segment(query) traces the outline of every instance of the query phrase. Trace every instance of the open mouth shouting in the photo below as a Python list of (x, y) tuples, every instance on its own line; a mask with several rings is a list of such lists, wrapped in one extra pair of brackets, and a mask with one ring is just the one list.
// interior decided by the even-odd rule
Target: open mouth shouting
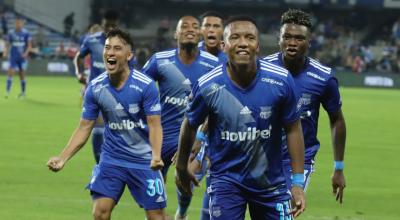
[(107, 58), (106, 61), (106, 68), (109, 70), (115, 70), (117, 65), (116, 66), (117, 62), (116, 58)]

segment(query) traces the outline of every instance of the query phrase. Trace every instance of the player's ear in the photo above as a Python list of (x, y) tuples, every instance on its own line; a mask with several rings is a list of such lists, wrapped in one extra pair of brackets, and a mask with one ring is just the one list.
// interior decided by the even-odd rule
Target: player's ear
[(131, 60), (134, 56), (134, 52), (131, 50), (129, 53), (128, 58), (127, 56), (127, 61)]

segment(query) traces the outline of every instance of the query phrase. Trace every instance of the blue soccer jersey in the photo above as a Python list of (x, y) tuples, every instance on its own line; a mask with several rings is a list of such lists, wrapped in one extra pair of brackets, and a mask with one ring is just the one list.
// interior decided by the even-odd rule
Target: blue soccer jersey
[(10, 56), (10, 60), (25, 60), (25, 58), (23, 58), (23, 54), (26, 52), (28, 45), (29, 41), (31, 41), (31, 35), (26, 29), (22, 28), (20, 31), (12, 30), (8, 33), (7, 38), (8, 42), (10, 45), (10, 50), (9, 52)]
[(119, 166), (142, 169), (149, 169), (151, 157), (151, 147), (149, 143), (148, 132), (148, 127), (146, 123), (146, 116), (151, 115), (159, 115), (161, 110), (157, 88), (154, 81), (138, 71), (133, 70), (125, 84), (120, 90), (116, 90), (111, 84), (107, 73), (103, 73), (98, 77), (91, 81), (85, 95), (82, 116), (83, 119), (92, 120), (96, 120), (100, 110), (104, 119), (105, 129), (100, 162), (113, 164)]
[(227, 75), (226, 64), (221, 65), (199, 79), (192, 91), (187, 112), (187, 117), (191, 126), (199, 126), (208, 115), (209, 131), (209, 156), (211, 164), (210, 171), (211, 179), (228, 181), (240, 185), (253, 192), (263, 192), (270, 195), (287, 194), (285, 179), (282, 168), (281, 141), (283, 125), (291, 123), (298, 120), (300, 116), (297, 103), (299, 99), (295, 90), (293, 79), (287, 70), (267, 62), (259, 60), (257, 64), (258, 67), (256, 77), (251, 85), (247, 89), (239, 88)]
[(200, 51), (195, 61), (189, 65), (180, 62), (177, 48), (169, 51), (159, 52), (152, 56), (142, 69), (143, 72), (158, 82), (160, 93), (160, 97), (162, 108), (163, 144), (162, 152), (176, 151), (180, 129), (186, 108), (189, 95), (192, 87), (192, 83), (196, 83), (197, 79), (211, 70), (218, 65), (218, 58), (204, 51)]
[[(228, 59), (225, 53), (221, 50), (220, 49), (217, 55), (218, 58), (220, 63), (225, 63), (229, 60)], [(202, 41), (198, 43), (198, 48), (203, 51), (207, 51), (205, 47), (205, 43), (206, 42)]]
[(79, 56), (83, 59), (86, 55), (90, 54), (90, 73), (88, 81), (90, 82), (92, 80), (97, 77), (101, 74), (106, 71), (105, 66), (103, 60), (103, 51), (106, 38), (105, 39), (105, 34), (102, 32), (97, 32), (95, 33), (87, 36), (84, 40), (80, 48), (80, 52)]
[[(305, 67), (300, 73), (293, 76), (300, 97), (301, 109), (301, 121), (305, 145), (305, 163), (313, 163), (314, 158), (320, 146), (320, 144), (317, 138), (318, 122), (320, 103), (327, 112), (335, 112), (339, 110), (342, 104), (338, 87), (338, 82), (334, 75), (332, 69), (323, 65), (314, 59), (307, 57)], [(271, 62), (281, 67), (285, 67), (282, 58), (282, 53), (276, 53), (264, 58), (264, 60)], [(286, 164), (289, 160), (287, 148), (285, 146), (283, 152)]]

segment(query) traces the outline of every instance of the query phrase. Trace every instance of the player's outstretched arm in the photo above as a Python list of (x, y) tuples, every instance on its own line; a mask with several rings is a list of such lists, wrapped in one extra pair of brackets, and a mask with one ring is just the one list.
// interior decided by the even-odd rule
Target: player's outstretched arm
[(77, 52), (73, 60), (73, 62), (75, 69), (75, 74), (77, 78), (80, 83), (85, 85), (87, 82), (86, 83), (86, 78), (83, 72), (84, 72), (84, 60), (81, 56), (80, 58), (80, 52)]
[(64, 166), (66, 162), (82, 148), (86, 142), (94, 126), (95, 122), (96, 121), (92, 120), (81, 119), (79, 124), (72, 135), (68, 143), (59, 156), (53, 157), (51, 157), (47, 163), (47, 165), (49, 169), (55, 172), (57, 172), (61, 170)]
[(346, 136), (346, 126), (344, 117), (341, 108), (339, 111), (332, 113), (328, 113), (330, 121), (333, 148), (334, 158), (335, 162), (334, 171), (332, 175), (332, 185), (333, 193), (336, 198), (341, 204), (343, 200), (344, 189), (346, 185), (343, 170), (343, 164), (345, 148)]
[(191, 183), (194, 183), (197, 187), (198, 183), (194, 175), (188, 171), (188, 164), (189, 158), (194, 141), (197, 129), (197, 127), (191, 127), (188, 120), (186, 116), (182, 123), (180, 133), (178, 147), (177, 159), (176, 168), (177, 172), (175, 181), (177, 186), (181, 193), (188, 195), (192, 195), (191, 187)]
[(305, 210), (306, 205), (305, 201), (305, 197), (303, 189), (304, 185), (304, 143), (302, 130), (300, 120), (296, 121), (285, 125), (285, 130), (287, 137), (287, 142), (289, 153), (291, 159), (292, 173), (293, 176), (291, 193), (292, 191), (292, 210), (291, 212), (295, 218), (298, 216)]
[(161, 119), (160, 115), (149, 115), (151, 116), (147, 116), (147, 122), (149, 129), (149, 138), (150, 144), (152, 148), (152, 152), (151, 169), (156, 170), (160, 170), (164, 165), (164, 164), (161, 158), (161, 150), (163, 135), (162, 130)]

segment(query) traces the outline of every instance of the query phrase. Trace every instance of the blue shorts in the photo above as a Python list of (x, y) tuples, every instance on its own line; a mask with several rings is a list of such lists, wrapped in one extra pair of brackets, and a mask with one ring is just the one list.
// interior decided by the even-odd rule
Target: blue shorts
[(222, 180), (214, 181), (211, 178), (211, 186), (207, 189), (210, 196), (210, 215), (212, 220), (227, 220), (225, 219), (234, 220), (241, 220), (245, 219), (245, 215), (247, 204), (249, 205), (249, 211), (252, 219), (263, 220), (279, 220), (283, 219), (288, 220), (293, 220), (292, 216), (289, 214), (290, 210), (290, 202), (288, 194), (282, 195), (270, 195), (272, 194), (265, 195), (258, 193), (251, 192), (243, 187), (231, 182)]
[(93, 199), (104, 197), (111, 198), (117, 203), (122, 195), (126, 185), (127, 185), (133, 197), (140, 207), (146, 210), (154, 210), (166, 208), (166, 199), (164, 183), (163, 179), (159, 171), (135, 169), (123, 167), (105, 163), (101, 163), (95, 166), (91, 180), (87, 187), (91, 192)]
[(166, 177), (170, 166), (171, 166), (172, 162), (173, 161), (171, 161), (177, 150), (177, 142), (175, 146), (171, 146), (163, 145), (162, 148), (161, 157), (163, 161), (164, 165), (164, 166), (161, 171), (163, 176)]
[(14, 70), (15, 71), (17, 70), (22, 71), (26, 71), (28, 63), (26, 59), (22, 58), (18, 58), (20, 59), (11, 59), (9, 60), (10, 64), (10, 68)]
[[(306, 162), (304, 165), (304, 188), (304, 192), (306, 192), (310, 179), (312, 173), (314, 173), (314, 162), (312, 161), (310, 162)], [(284, 172), (286, 180), (286, 183), (289, 190), (291, 189), (291, 180), (292, 168), (290, 164), (291, 163), (284, 162), (283, 165)]]

